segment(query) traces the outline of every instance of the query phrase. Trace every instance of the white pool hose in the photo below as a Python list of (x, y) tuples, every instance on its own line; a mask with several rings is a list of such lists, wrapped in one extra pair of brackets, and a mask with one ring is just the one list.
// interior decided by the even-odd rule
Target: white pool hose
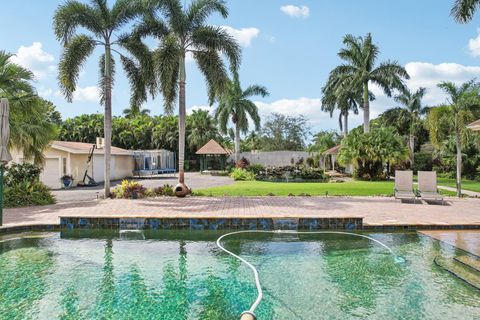
[(225, 234), (219, 237), (216, 242), (217, 245), (220, 249), (239, 260), (248, 266), (252, 270), (258, 294), (256, 299), (248, 311), (244, 311), (241, 316), (241, 320), (255, 320), (256, 318), (254, 312), (260, 303), (263, 297), (263, 293), (257, 269), (249, 262), (240, 256), (228, 250), (222, 246), (221, 241), (225, 238), (232, 235), (248, 233), (266, 233), (289, 234), (339, 234), (360, 237), (373, 241), (384, 248), (397, 259), (400, 258), (404, 262), (404, 258), (396, 256), (392, 249), (380, 241), (371, 237), (361, 234), (348, 232), (336, 231), (307, 231), (285, 230), (273, 230), (269, 231), (265, 230), (245, 230), (243, 231), (237, 231)]

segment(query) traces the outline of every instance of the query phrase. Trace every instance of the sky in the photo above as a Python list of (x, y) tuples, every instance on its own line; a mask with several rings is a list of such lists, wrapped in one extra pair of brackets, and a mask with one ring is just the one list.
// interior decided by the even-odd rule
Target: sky
[[(458, 24), (449, 16), (453, 0), (406, 0), (398, 1), (372, 0), (346, 0), (342, 1), (324, 0), (227, 0), (230, 16), (226, 19), (213, 15), (209, 23), (222, 26), (238, 40), (243, 49), (240, 79), (243, 86), (258, 84), (266, 86), (271, 94), (267, 97), (254, 99), (264, 119), (271, 111), (293, 116), (304, 115), (310, 123), (313, 132), (325, 129), (338, 129), (338, 115), (331, 116), (321, 111), (321, 90), (331, 70), (342, 62), (336, 54), (342, 46), (342, 38), (346, 33), (361, 37), (370, 31), (381, 52), (378, 62), (394, 59), (404, 66), (412, 78), (406, 82), (412, 91), (422, 86), (429, 90), (423, 104), (434, 105), (444, 103), (446, 98), (436, 86), (439, 81), (452, 81), (460, 83), (480, 76), (480, 15), (468, 24)], [(68, 103), (60, 93), (57, 82), (57, 67), (62, 51), (61, 45), (55, 38), (52, 27), (52, 19), (55, 9), (65, 1), (47, 0), (17, 0), (2, 2), (2, 18), (0, 22), (0, 49), (16, 55), (11, 60), (33, 70), (36, 77), (35, 85), (39, 95), (53, 102), (64, 119), (85, 113), (103, 112), (98, 97), (98, 59), (102, 49), (97, 49), (82, 69), (73, 103)], [(210, 110), (204, 81), (194, 62), (189, 61), (187, 67), (187, 111), (202, 108)], [(129, 104), (129, 83), (118, 65), (113, 94), (113, 115), (120, 115)], [(371, 116), (375, 117), (387, 109), (398, 105), (392, 99), (387, 97), (378, 88), (372, 87), (378, 99), (372, 103)], [(150, 109), (153, 114), (163, 114), (163, 101), (159, 98), (147, 102), (144, 107)], [(349, 124), (351, 128), (362, 123), (362, 114), (350, 116)]]

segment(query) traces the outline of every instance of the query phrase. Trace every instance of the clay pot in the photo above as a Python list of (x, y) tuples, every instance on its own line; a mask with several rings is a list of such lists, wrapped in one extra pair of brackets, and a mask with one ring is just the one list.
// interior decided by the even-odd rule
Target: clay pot
[(174, 192), (175, 196), (180, 197), (184, 197), (190, 194), (191, 192), (191, 191), (185, 184), (179, 183), (174, 188)]

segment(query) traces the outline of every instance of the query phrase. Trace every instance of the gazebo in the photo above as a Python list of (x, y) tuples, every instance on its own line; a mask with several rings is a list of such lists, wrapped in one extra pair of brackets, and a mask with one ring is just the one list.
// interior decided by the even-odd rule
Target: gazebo
[(474, 131), (480, 131), (480, 119), (468, 125), (467, 128), (468, 128)]
[(221, 146), (218, 142), (212, 139), (208, 142), (195, 153), (200, 156), (200, 172), (211, 171), (224, 170), (227, 158), (231, 152)]

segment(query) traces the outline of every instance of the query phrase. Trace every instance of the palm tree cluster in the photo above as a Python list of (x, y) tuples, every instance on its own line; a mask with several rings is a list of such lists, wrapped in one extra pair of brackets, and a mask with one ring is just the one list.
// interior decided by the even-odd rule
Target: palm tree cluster
[(369, 89), (371, 84), (379, 86), (387, 96), (391, 97), (393, 90), (404, 90), (405, 86), (403, 80), (410, 78), (405, 69), (395, 61), (388, 61), (381, 63), (377, 66), (377, 60), (380, 52), (378, 46), (374, 44), (371, 34), (369, 33), (364, 37), (356, 37), (352, 35), (346, 35), (343, 40), (344, 47), (339, 51), (338, 56), (345, 62), (331, 71), (327, 82), (323, 89), (322, 109), (332, 114), (335, 108), (340, 110), (340, 114), (343, 119), (344, 134), (348, 133), (348, 120), (349, 110), (358, 113), (358, 107), (363, 108), (364, 122), (364, 133), (370, 132), (370, 101), (375, 98)]
[[(101, 101), (105, 106), (104, 125), (105, 149), (105, 195), (109, 196), (110, 188), (109, 176), (112, 123), (112, 90), (116, 64), (114, 54), (118, 56), (130, 81), (132, 89), (131, 105), (136, 106), (145, 101), (149, 95), (153, 97), (159, 94), (163, 97), (165, 113), (173, 113), (174, 103), (178, 100), (179, 126), (179, 184), (182, 191), (189, 191), (184, 182), (185, 128), (186, 104), (186, 56), (191, 56), (205, 77), (210, 100), (212, 104), (216, 96), (224, 91), (228, 81), (228, 70), (237, 71), (241, 58), (241, 51), (238, 43), (224, 28), (210, 25), (206, 22), (212, 14), (217, 13), (226, 18), (229, 14), (224, 0), (194, 0), (185, 8), (180, 0), (117, 0), (110, 8), (105, 0), (90, 0), (88, 5), (75, 0), (70, 0), (58, 8), (54, 16), (54, 28), (57, 38), (63, 44), (64, 49), (59, 68), (59, 78), (60, 86), (67, 100), (71, 101), (75, 90), (81, 68), (97, 46), (104, 52), (99, 59), (99, 82), (101, 89)], [(144, 40), (152, 36), (159, 45), (151, 51)], [(229, 63), (229, 69), (225, 64), (222, 56), (226, 57)], [(78, 33), (80, 28), (89, 34)]]
[(23, 152), (23, 157), (28, 160), (32, 159), (35, 164), (41, 164), (44, 159), (43, 151), (56, 136), (57, 133), (55, 124), (47, 119), (49, 114), (49, 104), (38, 96), (32, 84), (34, 77), (32, 72), (16, 64), (11, 62), (12, 55), (0, 50), (0, 98), (8, 98), (10, 105), (10, 146)]
[(249, 99), (252, 97), (258, 95), (264, 97), (270, 94), (269, 93), (266, 87), (258, 85), (251, 85), (244, 90), (242, 90), (239, 79), (238, 73), (234, 73), (234, 79), (228, 82), (226, 90), (224, 94), (220, 95), (218, 106), (215, 113), (215, 117), (219, 123), (221, 133), (226, 134), (228, 130), (227, 127), (230, 118), (235, 128), (234, 131), (235, 161), (239, 161), (240, 145), (240, 133), (247, 134), (249, 127), (249, 118), (252, 119), (256, 131), (260, 130), (260, 118), (257, 106)]

